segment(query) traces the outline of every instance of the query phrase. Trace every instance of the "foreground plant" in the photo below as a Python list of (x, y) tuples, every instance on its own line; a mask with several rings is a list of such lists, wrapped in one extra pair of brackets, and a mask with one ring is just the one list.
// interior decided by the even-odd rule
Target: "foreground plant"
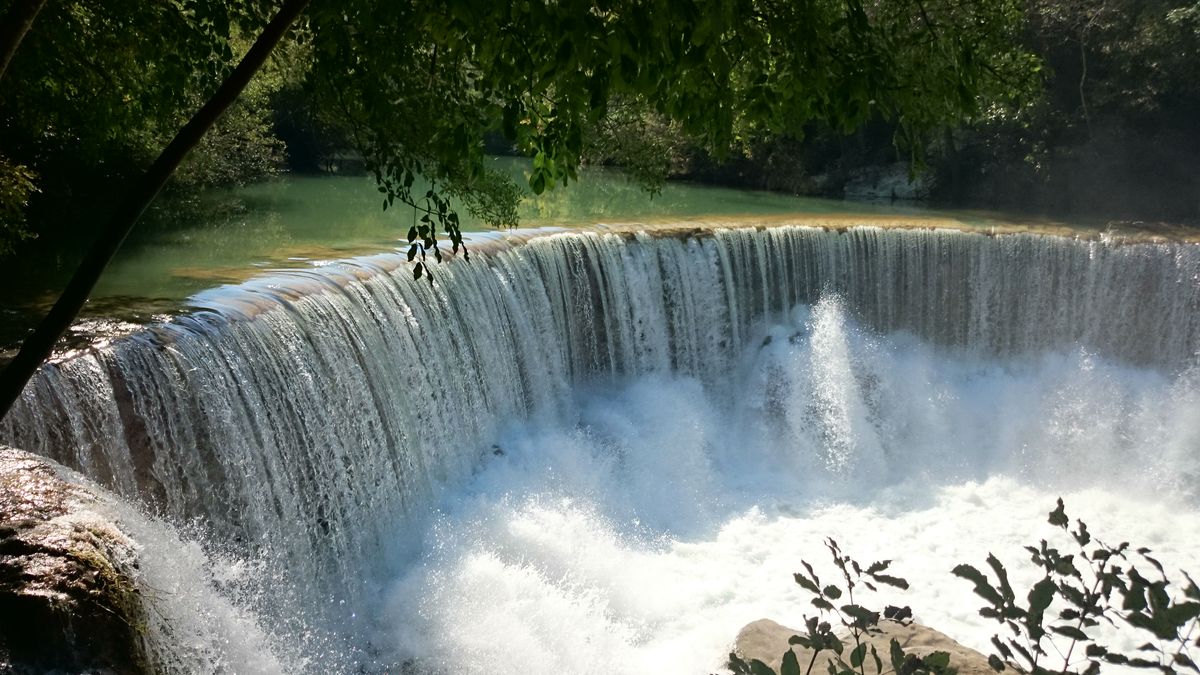
[[(1042, 539), (1037, 547), (1027, 546), (1031, 562), (1043, 572), (1021, 603), (1010, 583), (1005, 566), (992, 554), (986, 559), (996, 581), (970, 565), (958, 565), (952, 573), (973, 583), (975, 593), (988, 602), (979, 613), (1004, 626), (1011, 635), (991, 637), (996, 653), (989, 657), (989, 663), (996, 672), (1011, 666), (1030, 674), (1093, 675), (1105, 664), (1158, 670), (1164, 673), (1200, 672), (1191, 648), (1200, 648), (1200, 590), (1187, 572), (1180, 572), (1186, 583), (1173, 582), (1148, 548), (1132, 549), (1127, 541), (1113, 547), (1093, 538), (1084, 522), (1077, 519), (1073, 530), (1061, 499), (1049, 516), (1049, 523), (1072, 535), (1075, 553), (1065, 553)], [(1103, 624), (1137, 636), (1132, 642), (1143, 642), (1134, 654), (1123, 653), (1099, 641), (1088, 631)]]
[[(948, 652), (934, 652), (923, 657), (908, 653), (894, 637), (890, 640), (888, 653), (882, 657), (869, 638), (885, 635), (880, 626), (881, 614), (855, 602), (855, 589), (876, 592), (878, 583), (906, 590), (910, 586), (905, 579), (887, 574), (891, 560), (877, 561), (865, 567), (849, 556), (844, 554), (835, 540), (827, 538), (826, 545), (842, 578), (842, 584), (823, 584), (808, 561), (801, 561), (805, 571), (794, 574), (795, 582), (811, 594), (811, 602), (821, 613), (822, 617), (805, 617), (806, 634), (791, 636), (789, 645), (797, 645), (813, 651), (804, 671), (796, 654), (790, 647), (784, 655), (779, 675), (808, 675), (812, 672), (820, 656), (827, 652), (825, 669), (831, 675), (866, 675), (866, 664), (871, 663), (875, 666), (872, 672), (881, 675), (954, 675), (958, 671), (951, 665)], [(777, 675), (771, 667), (756, 658), (746, 662), (735, 654), (730, 654), (730, 665), (736, 675)], [(905, 625), (911, 624), (911, 610), (907, 607), (887, 606), (881, 617)], [(831, 618), (849, 632), (845, 639), (835, 634), (832, 623), (823, 617)], [(846, 603), (838, 605), (844, 596)]]
[[(1041, 578), (1019, 600), (1005, 567), (992, 553), (986, 559), (995, 581), (972, 565), (959, 564), (952, 574), (974, 583), (974, 592), (987, 602), (979, 614), (1004, 626), (1007, 633), (990, 638), (996, 652), (987, 657), (989, 666), (998, 673), (1010, 668), (1031, 675), (1096, 675), (1106, 665), (1157, 670), (1167, 674), (1200, 672), (1193, 649), (1200, 650), (1200, 588), (1187, 572), (1179, 572), (1185, 582), (1173, 581), (1148, 547), (1133, 549), (1127, 541), (1112, 547), (1094, 538), (1082, 520), (1072, 529), (1061, 498), (1047, 521), (1072, 536), (1075, 552), (1064, 552), (1042, 539), (1037, 546), (1027, 546), (1031, 563), (1041, 571)], [(866, 675), (868, 663), (878, 675), (955, 675), (948, 652), (934, 652), (923, 657), (908, 653), (896, 639), (891, 639), (885, 661), (869, 638), (883, 635), (880, 613), (855, 602), (855, 589), (875, 591), (879, 583), (907, 590), (907, 580), (886, 574), (891, 561), (875, 562), (865, 568), (842, 552), (837, 542), (829, 538), (826, 543), (844, 584), (823, 585), (808, 561), (801, 561), (805, 571), (794, 575), (796, 583), (812, 594), (811, 601), (823, 617), (805, 617), (806, 634), (792, 636), (788, 642), (813, 651), (804, 669), (791, 647), (784, 655), (779, 673), (758, 659), (746, 661), (730, 653), (730, 667), (736, 675), (810, 675), (822, 653), (827, 652), (825, 670), (831, 675)], [(1089, 630), (1108, 624), (1141, 645), (1130, 655), (1097, 640)], [(909, 626), (912, 610), (888, 605), (881, 617)], [(825, 616), (846, 629), (840, 637)], [(844, 595), (848, 604), (838, 605)]]

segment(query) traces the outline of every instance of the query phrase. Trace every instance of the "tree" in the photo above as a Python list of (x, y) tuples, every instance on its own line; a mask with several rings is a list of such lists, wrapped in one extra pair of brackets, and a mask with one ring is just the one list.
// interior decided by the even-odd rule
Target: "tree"
[(30, 30), (36, 18), (46, 3), (46, 0), (18, 0), (9, 8), (0, 24), (0, 80), (3, 80), (6, 71), (21, 43)]
[(21, 349), (0, 375), (0, 412), (6, 413), (38, 366), (49, 356), (53, 347), (79, 312), (103, 270), (145, 210), (189, 152), (234, 102), (308, 3), (308, 0), (286, 0), (279, 12), (267, 25), (239, 64), (209, 99), (178, 133), (132, 188), (99, 235), (65, 289), (48, 314), (23, 344)]
[[(25, 234), (51, 233), (62, 224), (85, 221), (96, 211), (112, 208), (123, 186), (141, 173), (234, 66), (233, 49), (243, 51), (266, 22), (271, 3), (225, 2), (198, 0), (182, 2), (143, 2), (139, 0), (63, 0), (46, 4), (24, 35), (0, 84), (0, 242), (0, 251)], [(241, 133), (254, 125), (235, 123), (248, 117), (270, 120), (270, 111), (257, 103), (271, 94), (241, 98), (232, 117), (217, 125), (214, 148), (201, 147), (199, 166), (222, 164), (219, 149), (236, 145), (222, 140), (254, 141), (247, 150), (257, 156), (270, 156), (270, 145)], [(26, 0), (0, 1), (0, 12), (9, 18), (30, 3)], [(189, 174), (194, 184), (206, 176), (221, 177), (218, 173), (198, 171)], [(264, 87), (261, 76), (248, 94)]]
[[(448, 207), (447, 195), (459, 196), (470, 210), (493, 224), (513, 220), (519, 193), (508, 179), (484, 170), (482, 138), (497, 130), (534, 160), (528, 186), (536, 193), (576, 180), (587, 132), (601, 122), (612, 99), (632, 100), (670, 121), (719, 155), (735, 143), (742, 130), (766, 129), (799, 135), (811, 119), (849, 130), (875, 116), (894, 120), (905, 135), (975, 112), (981, 97), (999, 96), (1028, 70), (1030, 59), (1010, 46), (1008, 37), (1022, 19), (1018, 0), (987, 0), (971, 3), (929, 0), (791, 2), (782, 0), (621, 0), (495, 3), (490, 0), (353, 1), (315, 4), (293, 35), (312, 55), (309, 78), (316, 106), (347, 129), (379, 183), (385, 209), (399, 202), (414, 210), (414, 223), (408, 234), (415, 276), (432, 278), (427, 256), (442, 260), (441, 238), (456, 252), (463, 248), (457, 213)], [(58, 302), (0, 378), (0, 413), (6, 410), (81, 307), (103, 267), (176, 166), (244, 86), (306, 2), (288, 0), (244, 60), (137, 183)], [(223, 72), (223, 61), (211, 59), (214, 44), (228, 46), (234, 25), (255, 25), (270, 3), (247, 0), (231, 4), (192, 0), (161, 11), (181, 11), (203, 39), (184, 52), (174, 80)], [(153, 103), (170, 87), (171, 77), (148, 84), (146, 100)], [(419, 175), (435, 186), (423, 195), (412, 191)], [(127, 20), (159, 16), (147, 8)]]

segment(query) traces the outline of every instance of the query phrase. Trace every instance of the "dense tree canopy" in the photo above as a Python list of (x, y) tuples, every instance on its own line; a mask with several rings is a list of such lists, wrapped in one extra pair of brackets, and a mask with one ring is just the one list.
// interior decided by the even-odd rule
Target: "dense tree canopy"
[[(0, 86), (0, 254), (26, 229), (24, 203), (38, 190), (51, 202), (99, 200), (97, 196), (135, 175), (152, 161), (191, 112), (198, 108), (227, 71), (236, 50), (244, 52), (249, 39), (265, 22), (270, 3), (189, 0), (185, 2), (144, 2), (140, 0), (76, 0), (46, 3), (19, 48)], [(202, 185), (218, 180), (221, 170), (241, 158), (259, 163), (257, 167), (238, 161), (236, 170), (250, 178), (261, 174), (281, 152), (268, 129), (262, 129), (267, 99), (280, 83), (279, 69), (266, 69), (248, 90), (237, 108), (221, 122), (191, 166), (185, 167), (181, 180)], [(0, 3), (1, 17), (23, 2)]]
[[(895, 119), (905, 132), (957, 119), (987, 101), (1027, 85), (1030, 61), (1009, 44), (1022, 16), (1015, 0), (976, 2), (780, 2), (713, 0), (582, 2), (391, 2), (360, 0), (313, 3), (280, 53), (184, 170), (183, 180), (202, 185), (269, 173), (281, 151), (270, 132), (270, 100), (286, 87), (326, 127), (346, 136), (380, 179), (386, 197), (434, 211), (436, 224), (456, 236), (453, 219), (440, 217), (436, 201), (408, 193), (416, 175), (426, 175), (443, 191), (465, 198), (470, 208), (491, 222), (511, 222), (519, 192), (482, 169), (484, 134), (499, 133), (535, 160), (529, 186), (536, 192), (572, 180), (588, 143), (616, 118), (625, 128), (636, 119), (608, 113), (634, 105), (678, 126), (681, 133), (719, 156), (741, 138), (763, 130), (798, 136), (814, 118), (848, 130), (875, 116)], [(4, 221), (11, 236), (20, 226), (21, 203), (33, 189), (68, 197), (86, 194), (80, 185), (101, 172), (121, 180), (147, 164), (226, 72), (276, 6), (267, 0), (151, 2), (72, 0), (48, 4), (27, 36), (0, 88), (0, 144)], [(5, 14), (20, 2), (0, 2)]]
[[(678, 125), (681, 132), (719, 156), (742, 135), (763, 129), (796, 136), (815, 118), (847, 131), (875, 116), (895, 120), (904, 134), (975, 113), (980, 101), (1004, 96), (1028, 85), (1033, 61), (1011, 46), (1010, 36), (1020, 23), (1019, 3), (1005, 0), (969, 3), (910, 1), (787, 2), (716, 0), (492, 3), (484, 0), (458, 0), (442, 3), (354, 3), (338, 7), (314, 5), (304, 36), (313, 50), (311, 81), (320, 106), (350, 128), (390, 204), (397, 200), (434, 211), (429, 221), (456, 240), (455, 221), (410, 191), (416, 175), (425, 175), (447, 192), (467, 197), (471, 208), (493, 222), (511, 220), (517, 194), (483, 171), (481, 137), (496, 130), (534, 160), (529, 182), (534, 193), (574, 180), (588, 138), (603, 121), (614, 100), (641, 106)], [(418, 248), (436, 247), (435, 236), (418, 225)]]
[[(872, 119), (891, 120), (900, 137), (976, 113), (981, 101), (1012, 96), (1026, 87), (1033, 60), (1009, 44), (1022, 19), (1018, 0), (813, 0), (600, 0), (592, 2), (533, 0), (344, 1), (270, 0), (165, 0), (149, 3), (132, 0), (9, 0), (0, 5), (5, 16), (43, 7), (33, 30), (12, 30), (20, 47), (0, 83), (2, 109), (0, 198), (6, 233), (20, 235), (27, 198), (57, 176), (68, 179), (53, 191), (67, 200), (86, 177), (54, 166), (58, 161), (96, 173), (115, 158), (143, 166), (149, 159), (139, 151), (170, 141), (117, 207), (56, 304), (0, 378), (0, 410), (5, 410), (82, 306), (105, 265), (189, 151), (208, 149), (211, 161), (193, 160), (194, 174), (216, 180), (235, 177), (221, 166), (230, 156), (249, 166), (270, 150), (253, 87), (212, 136), (205, 137), (283, 40), (277, 66), (296, 76), (319, 123), (346, 133), (378, 181), (385, 208), (399, 202), (414, 209), (408, 237), (415, 276), (432, 278), (426, 255), (442, 259), (439, 236), (462, 248), (458, 217), (446, 197), (458, 196), (475, 215), (495, 224), (514, 222), (520, 191), (507, 177), (484, 170), (484, 137), (497, 133), (534, 161), (528, 184), (534, 194), (574, 180), (589, 138), (602, 129), (612, 102), (652, 112), (719, 157), (745, 133), (801, 134), (812, 119), (846, 131)], [(246, 55), (231, 71), (234, 50), (256, 35)], [(419, 177), (432, 188), (414, 191)]]

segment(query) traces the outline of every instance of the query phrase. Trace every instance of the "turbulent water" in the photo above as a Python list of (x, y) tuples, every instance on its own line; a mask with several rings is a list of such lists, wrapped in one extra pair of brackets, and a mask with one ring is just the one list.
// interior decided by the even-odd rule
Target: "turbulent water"
[[(0, 431), (3, 440), (70, 465), (171, 521), (222, 561), (210, 582), (273, 636), (277, 669), (385, 669), (410, 661), (421, 670), (479, 672), (703, 672), (716, 668), (739, 626), (764, 616), (798, 624), (804, 605), (789, 579), (801, 557), (820, 561), (822, 536), (835, 536), (862, 558), (893, 557), (915, 586), (904, 600), (923, 619), (977, 647), (988, 641), (969, 594), (945, 573), (956, 562), (981, 559), (990, 547), (1015, 559), (1059, 493), (1097, 529), (1137, 538), (1180, 566), (1200, 558), (1200, 368), (1200, 245), (1130, 244), (1023, 234), (988, 236), (945, 230), (774, 228), (671, 234), (581, 232), (540, 236), (439, 268), (436, 287), (414, 282), (398, 258), (382, 256), (259, 280), (199, 297), (205, 309), (42, 369)], [(256, 670), (229, 653), (225, 669)]]

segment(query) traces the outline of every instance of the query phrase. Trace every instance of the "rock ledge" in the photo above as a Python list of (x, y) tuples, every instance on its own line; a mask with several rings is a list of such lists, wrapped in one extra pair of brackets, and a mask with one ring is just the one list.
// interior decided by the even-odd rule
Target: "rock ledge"
[(150, 673), (144, 638), (145, 612), (133, 575), (138, 564), (135, 544), (114, 525), (88, 509), (97, 500), (90, 491), (65, 479), (53, 462), (6, 446), (0, 446), (0, 673), (86, 672), (91, 673)]
[[(879, 625), (884, 634), (871, 637), (868, 642), (874, 645), (882, 658), (889, 653), (890, 640), (894, 638), (910, 653), (921, 656), (937, 651), (949, 652), (952, 664), (961, 675), (994, 675), (985, 655), (964, 646), (938, 631), (916, 623), (903, 624), (889, 620), (882, 620)], [(782, 656), (789, 649), (788, 639), (805, 631), (789, 628), (768, 619), (761, 619), (745, 626), (738, 634), (733, 650), (743, 660), (759, 659), (778, 672), (782, 662)], [(792, 646), (802, 667), (806, 667), (812, 658), (812, 651), (799, 646)], [(826, 673), (825, 664), (829, 659), (823, 655), (813, 668), (814, 673)], [(866, 675), (877, 675), (873, 662), (864, 665)]]

